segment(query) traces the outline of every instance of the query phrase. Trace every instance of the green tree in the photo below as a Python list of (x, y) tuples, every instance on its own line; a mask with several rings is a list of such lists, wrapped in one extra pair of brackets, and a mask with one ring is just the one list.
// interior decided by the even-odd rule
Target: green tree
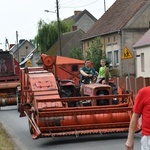
[[(36, 45), (41, 51), (41, 53), (44, 53), (57, 41), (58, 37), (58, 23), (57, 21), (53, 21), (49, 23), (49, 24), (45, 22), (42, 20), (41, 19), (38, 23), (38, 29), (37, 34), (34, 40), (35, 40)], [(60, 20), (61, 35), (62, 33), (69, 32), (71, 29), (71, 24), (68, 24), (64, 21), (62, 21)]]
[(98, 71), (100, 66), (100, 61), (102, 58), (106, 59), (106, 56), (104, 52), (103, 54), (102, 47), (103, 46), (101, 42), (101, 38), (99, 37), (97, 37), (97, 38), (93, 40), (91, 45), (89, 49), (87, 50), (86, 51), (86, 58), (88, 58), (94, 63), (94, 67), (96, 71)]
[(82, 47), (77, 47), (79, 48), (74, 48), (69, 51), (68, 57), (78, 59), (83, 60)]

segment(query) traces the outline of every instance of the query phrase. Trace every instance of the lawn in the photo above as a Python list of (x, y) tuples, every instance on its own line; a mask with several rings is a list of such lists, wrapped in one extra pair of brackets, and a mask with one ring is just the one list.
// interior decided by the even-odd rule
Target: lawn
[(3, 127), (1, 123), (0, 124), (0, 150), (15, 150), (14, 145), (11, 139), (4, 128)]

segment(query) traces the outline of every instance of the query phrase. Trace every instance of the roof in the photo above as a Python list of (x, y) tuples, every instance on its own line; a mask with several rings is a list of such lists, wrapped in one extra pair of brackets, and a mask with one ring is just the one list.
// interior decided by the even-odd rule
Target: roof
[(146, 46), (149, 46), (150, 44), (150, 29), (136, 42), (133, 46), (134, 48)]
[(33, 43), (32, 45), (28, 40), (20, 40), (20, 42), (12, 47), (10, 50), (11, 51), (14, 53), (21, 47), (23, 46), (21, 45), (23, 45), (27, 42), (33, 46), (34, 47)]
[(89, 14), (89, 10), (88, 12), (86, 9), (82, 11), (76, 11), (74, 12), (78, 12), (73, 15), (63, 20), (66, 21), (72, 21), (72, 19), (75, 23), (85, 14), (87, 14), (94, 22), (98, 20), (90, 13)]
[(124, 27), (129, 21), (141, 8), (148, 0), (116, 0), (113, 4), (102, 16), (85, 35), (83, 40), (93, 38), (102, 35), (110, 33), (116, 31), (118, 31)]
[[(65, 55), (66, 56), (68, 54), (69, 50), (78, 46), (79, 46), (80, 43), (79, 43), (81, 39), (84, 35), (85, 33), (80, 29), (75, 31), (65, 33), (61, 35), (61, 48), (63, 56)], [(46, 53), (46, 54), (51, 55), (59, 55), (60, 52), (58, 51), (59, 49), (59, 44), (58, 39), (54, 44)]]
[(68, 64), (84, 64), (84, 60), (82, 60), (71, 58), (60, 56), (56, 56), (56, 63), (57, 65)]

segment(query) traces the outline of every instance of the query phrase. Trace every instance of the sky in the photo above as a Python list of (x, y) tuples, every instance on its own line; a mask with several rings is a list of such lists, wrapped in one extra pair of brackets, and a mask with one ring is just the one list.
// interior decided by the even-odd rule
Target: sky
[[(0, 0), (0, 49), (6, 50), (5, 49), (5, 42), (7, 37), (9, 44), (16, 44), (17, 39), (16, 36), (16, 30), (18, 33), (18, 40), (23, 39), (29, 40), (34, 38), (37, 34), (38, 21), (42, 19), (44, 22), (49, 23), (52, 21), (57, 20), (56, 5), (56, 0), (24, 0), (26, 1), (18, 0)], [(105, 1), (106, 10), (108, 10), (111, 5), (116, 1), (114, 0), (58, 0), (59, 8), (59, 16), (60, 20), (62, 20), (73, 15), (75, 10), (76, 11), (82, 11), (85, 9), (91, 13), (96, 19), (98, 19), (105, 13), (104, 4)], [(44, 11), (47, 10), (52, 11), (48, 13)]]

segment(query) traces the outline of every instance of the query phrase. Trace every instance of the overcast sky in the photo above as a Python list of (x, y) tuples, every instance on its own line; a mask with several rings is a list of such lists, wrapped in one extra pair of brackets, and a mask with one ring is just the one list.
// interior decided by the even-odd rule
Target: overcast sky
[[(18, 40), (21, 39), (34, 39), (37, 33), (37, 24), (40, 19), (44, 20), (45, 22), (49, 23), (50, 21), (57, 20), (57, 16), (56, 13), (47, 13), (43, 10), (49, 10), (53, 12), (57, 11), (56, 10), (56, 0), (24, 0), (26, 1), (20, 0), (0, 0), (0, 49), (4, 49), (5, 51), (5, 40), (7, 37), (9, 44), (15, 44), (16, 42), (16, 31), (18, 31)], [(85, 9), (89, 11), (94, 17), (98, 19), (103, 15), (104, 11), (104, 1), (105, 1), (106, 7), (106, 11), (115, 1), (115, 0), (58, 0), (59, 4), (59, 15), (61, 20), (68, 17), (73, 15), (75, 10), (79, 10), (82, 11)]]

